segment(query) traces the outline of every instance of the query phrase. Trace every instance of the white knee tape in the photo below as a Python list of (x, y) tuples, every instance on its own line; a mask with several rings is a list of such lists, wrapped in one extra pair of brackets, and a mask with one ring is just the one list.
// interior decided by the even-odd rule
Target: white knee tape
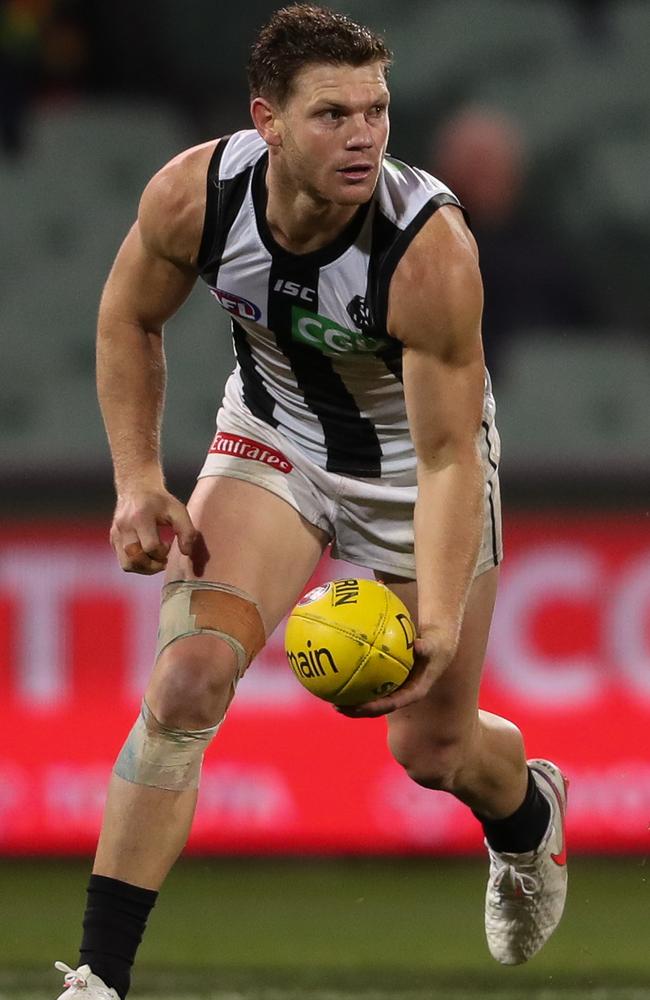
[(141, 712), (128, 737), (119, 755), (114, 768), (114, 774), (132, 783), (176, 791), (198, 788), (202, 762), (205, 751), (217, 732), (220, 724), (201, 730), (191, 731), (172, 729), (161, 724), (152, 713), (147, 703), (143, 699)]

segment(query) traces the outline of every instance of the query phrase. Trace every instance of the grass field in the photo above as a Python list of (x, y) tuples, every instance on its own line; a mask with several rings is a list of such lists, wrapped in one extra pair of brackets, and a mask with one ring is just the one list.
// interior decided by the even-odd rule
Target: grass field
[[(482, 914), (485, 864), (473, 861), (358, 861), (186, 860), (176, 867), (152, 916), (129, 999), (226, 1000), (544, 1000), (650, 1000), (650, 891), (645, 860), (578, 859), (572, 864), (570, 896), (562, 926), (541, 954), (524, 968), (502, 969), (489, 957), (483, 939)], [(18, 862), (0, 861), (0, 1000), (54, 1000), (61, 988), (61, 975), (50, 968), (54, 959), (75, 963), (88, 862)]]

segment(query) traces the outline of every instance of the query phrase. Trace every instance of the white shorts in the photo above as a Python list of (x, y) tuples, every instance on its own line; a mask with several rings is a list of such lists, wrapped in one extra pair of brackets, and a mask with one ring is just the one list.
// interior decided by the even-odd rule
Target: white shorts
[[(415, 579), (413, 511), (417, 493), (415, 482), (397, 485), (381, 479), (358, 479), (330, 473), (317, 466), (275, 429), (245, 411), (235, 411), (226, 405), (217, 414), (217, 433), (198, 477), (227, 476), (253, 483), (284, 499), (310, 523), (325, 531), (332, 541), (332, 556), (374, 570)], [(499, 441), (496, 428), (484, 424), (481, 447), (485, 472), (485, 513), (483, 537), (475, 574), (479, 575), (502, 560), (502, 532), (498, 473)]]

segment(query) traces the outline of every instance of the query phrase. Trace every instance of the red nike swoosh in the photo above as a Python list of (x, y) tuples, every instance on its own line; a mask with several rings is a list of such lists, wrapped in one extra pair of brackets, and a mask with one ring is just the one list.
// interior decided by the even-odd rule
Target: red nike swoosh
[(551, 853), (551, 859), (559, 866), (566, 866), (567, 862), (567, 854), (566, 843), (564, 843), (562, 851), (557, 854)]
[[(559, 866), (566, 866), (567, 862), (566, 829), (565, 812), (562, 800), (553, 783), (549, 782), (558, 803), (561, 817), (562, 839), (562, 850), (556, 854), (551, 853), (551, 859)], [(568, 784), (568, 782), (563, 778), (565, 785), (565, 792)]]
[[(556, 854), (551, 853), (550, 858), (559, 866), (567, 866), (566, 826), (564, 804), (554, 784), (543, 771), (536, 772), (542, 775), (547, 781), (557, 801), (560, 812), (562, 833), (562, 850)], [(565, 792), (568, 787), (568, 780), (563, 777)]]

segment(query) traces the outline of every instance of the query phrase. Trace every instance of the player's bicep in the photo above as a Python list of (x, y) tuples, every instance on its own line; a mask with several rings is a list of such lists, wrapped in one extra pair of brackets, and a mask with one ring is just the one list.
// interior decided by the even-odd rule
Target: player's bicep
[(164, 323), (178, 310), (188, 296), (196, 280), (196, 274), (192, 269), (168, 260), (147, 246), (143, 238), (139, 222), (136, 222), (125, 239), (118, 253), (105, 286), (100, 307), (100, 324), (113, 321), (135, 325), (151, 332), (160, 332)]
[(437, 213), (410, 247), (396, 274), (391, 292), (391, 319), (394, 331), (404, 345), (403, 364), (404, 388), (410, 429), (419, 459), (434, 466), (474, 447), (482, 416), (485, 372), (481, 337), (482, 287), (474, 244), (459, 214), (451, 208), (447, 214)]

